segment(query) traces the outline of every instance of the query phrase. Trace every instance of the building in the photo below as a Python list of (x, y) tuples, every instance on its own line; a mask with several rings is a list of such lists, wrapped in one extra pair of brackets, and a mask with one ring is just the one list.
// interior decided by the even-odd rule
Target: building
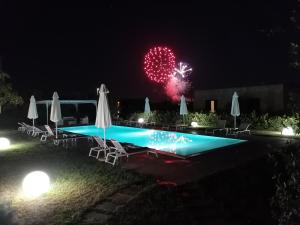
[(299, 95), (296, 89), (287, 88), (284, 84), (274, 84), (272, 85), (262, 85), (245, 87), (229, 88), (220, 89), (200, 90), (196, 90), (194, 93), (194, 109), (197, 111), (226, 112), (230, 111), (232, 95), (236, 91), (239, 97), (240, 108), (242, 112), (249, 113), (253, 111), (260, 112), (264, 113), (265, 112), (273, 113), (287, 111), (293, 111), (297, 109), (299, 105)]

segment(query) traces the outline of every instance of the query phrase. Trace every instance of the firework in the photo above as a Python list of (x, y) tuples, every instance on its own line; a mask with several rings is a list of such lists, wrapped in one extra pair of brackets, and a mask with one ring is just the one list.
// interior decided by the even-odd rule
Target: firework
[(187, 63), (181, 62), (178, 64), (178, 68), (175, 68), (174, 71), (173, 76), (176, 76), (177, 75), (181, 77), (181, 78), (185, 78), (192, 72), (192, 68), (190, 67), (189, 66)]
[(170, 97), (173, 102), (178, 102), (180, 99), (181, 95), (188, 91), (190, 89), (191, 85), (191, 83), (187, 80), (180, 79), (174, 76), (170, 79), (169, 79), (167, 83), (164, 88), (165, 88), (165, 92), (168, 97)]
[(155, 82), (160, 84), (164, 84), (169, 80), (173, 73), (175, 68), (175, 56), (171, 49), (170, 49), (166, 47), (153, 47), (155, 48), (151, 48), (145, 56), (144, 61), (144, 69), (146, 74), (149, 79)]

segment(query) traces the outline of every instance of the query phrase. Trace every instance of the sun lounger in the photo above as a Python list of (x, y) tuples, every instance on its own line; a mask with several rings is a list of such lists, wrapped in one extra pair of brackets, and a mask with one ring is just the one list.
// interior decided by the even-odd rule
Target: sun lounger
[(48, 132), (45, 130), (41, 130), (40, 128), (36, 127), (34, 127), (32, 131), (32, 136), (35, 137), (40, 135), (41, 134), (45, 134)]
[[(99, 159), (99, 156), (102, 151), (104, 154), (104, 161), (105, 159), (108, 151), (109, 153), (111, 149), (106, 145), (102, 139), (102, 138), (95, 136), (93, 136), (93, 140), (95, 140), (96, 141), (98, 146), (94, 147), (91, 148), (89, 154), (90, 157), (95, 157), (93, 158)], [(93, 155), (94, 152), (98, 153), (95, 155)]]
[[(56, 136), (52, 130), (49, 126), (50, 125), (44, 125), (44, 126), (47, 131), (47, 132), (42, 135), (40, 139), (41, 142), (46, 142), (48, 138), (50, 138), (55, 139), (56, 137)], [(56, 145), (60, 144), (59, 143), (58, 139), (56, 142), (54, 139), (54, 144)]]
[(174, 130), (176, 131), (181, 130), (181, 131), (189, 127), (187, 126), (189, 125), (183, 124), (164, 124), (161, 129), (164, 130)]
[(128, 158), (129, 156), (129, 155), (122, 145), (117, 141), (115, 140), (111, 140), (111, 144), (112, 143), (114, 147), (111, 147), (114, 151), (107, 154), (105, 161), (107, 163), (111, 163), (109, 164), (115, 165), (115, 164), (119, 158), (124, 157)]
[(205, 133), (210, 133), (215, 134), (216, 132), (220, 132), (225, 131), (227, 135), (228, 131), (228, 129), (226, 127), (226, 120), (218, 120), (216, 124), (216, 127), (212, 128), (209, 128), (205, 129)]
[(145, 125), (149, 127), (153, 127), (157, 124), (154, 122), (146, 122)]
[(35, 127), (32, 126), (25, 123), (26, 122), (22, 122), (17, 124), (19, 125), (18, 130), (19, 131), (20, 131), (24, 133), (26, 132), (28, 135), (32, 135), (33, 131), (34, 131)]
[(82, 138), (89, 138), (89, 136), (84, 135), (80, 135), (71, 133), (67, 133), (59, 132), (57, 139), (56, 136), (52, 129), (48, 126), (50, 125), (44, 125), (45, 129), (46, 127), (47, 132), (42, 135), (40, 139), (41, 142), (44, 143), (49, 139), (53, 140), (53, 143), (56, 145), (60, 145), (58, 144), (63, 143), (63, 145), (67, 145), (68, 141), (71, 141), (72, 145), (75, 145), (77, 141), (77, 139)]
[(251, 130), (250, 132), (249, 128), (251, 125), (251, 123), (241, 123), (239, 127), (237, 128), (232, 128), (230, 129), (229, 134), (237, 136), (240, 134), (247, 134), (251, 135)]
[(188, 128), (188, 125), (184, 124), (176, 124), (175, 127), (176, 131), (179, 130), (185, 130), (183, 129)]
[(23, 122), (18, 122), (18, 127), (19, 125), (18, 130), (18, 131), (23, 132), (25, 132), (27, 127), (25, 125)]
[(165, 125), (167, 124), (163, 125), (162, 125), (161, 129), (164, 130), (170, 130), (170, 125)]
[(49, 125), (44, 125), (45, 128), (47, 132), (44, 133), (41, 137), (40, 141), (42, 142), (46, 142), (48, 138), (54, 139), (53, 140), (53, 141), (55, 145), (59, 145), (60, 142), (66, 141), (68, 136), (67, 134), (63, 134), (59, 133), (57, 139), (55, 133), (53, 131), (50, 127)]

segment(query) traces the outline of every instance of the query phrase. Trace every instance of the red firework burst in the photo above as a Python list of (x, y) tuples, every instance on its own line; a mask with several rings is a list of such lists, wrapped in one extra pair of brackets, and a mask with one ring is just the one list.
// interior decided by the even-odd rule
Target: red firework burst
[(170, 49), (166, 47), (154, 47), (149, 50), (145, 56), (144, 61), (144, 68), (145, 72), (149, 79), (157, 83), (165, 84), (174, 71), (175, 65), (175, 56), (171, 49)]

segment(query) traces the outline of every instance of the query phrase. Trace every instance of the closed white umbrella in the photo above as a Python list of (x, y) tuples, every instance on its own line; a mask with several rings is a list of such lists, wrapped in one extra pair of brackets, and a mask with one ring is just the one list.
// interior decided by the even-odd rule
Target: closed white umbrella
[(105, 84), (101, 84), (101, 86), (99, 92), (99, 98), (97, 110), (95, 126), (98, 128), (103, 128), (104, 134), (104, 143), (105, 147), (106, 145), (105, 129), (111, 126), (112, 125), (110, 112), (107, 99), (107, 93), (109, 93), (109, 92), (106, 87)]
[(232, 97), (231, 113), (231, 114), (234, 118), (234, 128), (236, 128), (236, 117), (239, 116), (240, 116), (240, 109), (239, 107), (238, 96), (236, 92), (235, 91)]
[(32, 95), (30, 99), (30, 103), (28, 113), (27, 118), (32, 119), (33, 123), (32, 121), (33, 125), (33, 130), (34, 128), (34, 120), (38, 118), (37, 108), (36, 105), (36, 101), (33, 95)]
[(186, 102), (185, 98), (182, 94), (180, 104), (180, 115), (183, 115), (183, 123), (184, 121), (184, 115), (187, 115), (188, 113)]
[(150, 114), (151, 112), (150, 108), (149, 99), (148, 97), (145, 98), (145, 102), (144, 113), (146, 114)]
[(57, 92), (54, 92), (53, 97), (51, 108), (50, 120), (55, 123), (56, 127), (56, 139), (57, 137), (57, 123), (62, 120), (61, 109), (59, 100), (59, 96), (58, 96)]

